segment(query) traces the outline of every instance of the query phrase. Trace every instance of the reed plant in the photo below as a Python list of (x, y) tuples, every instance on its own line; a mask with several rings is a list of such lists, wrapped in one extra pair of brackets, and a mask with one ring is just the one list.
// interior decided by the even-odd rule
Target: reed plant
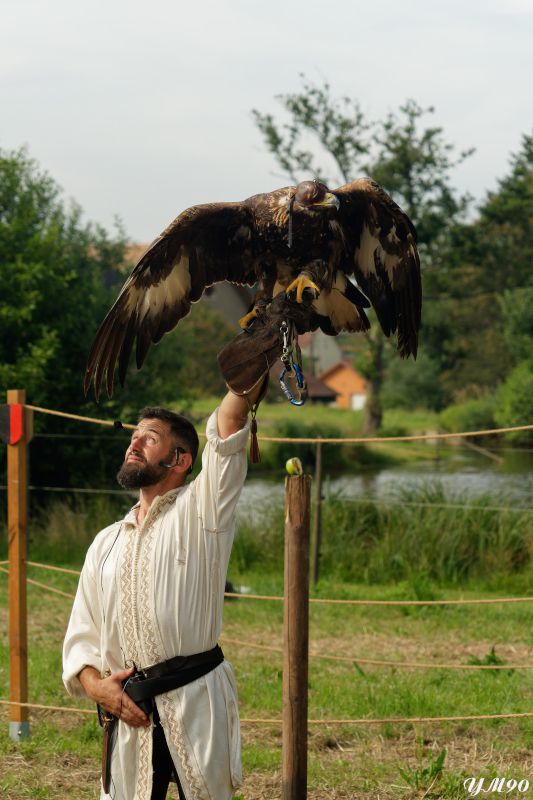
[[(533, 577), (533, 514), (485, 494), (473, 498), (445, 491), (439, 482), (419, 487), (403, 489), (389, 501), (355, 500), (331, 491), (322, 506), (321, 574), (323, 578), (363, 584), (396, 584), (406, 580), (414, 597), (429, 599), (435, 585), (461, 586), (469, 581), (481, 581), (493, 587), (505, 580), (524, 591)], [(98, 531), (124, 515), (132, 498), (96, 495), (91, 497), (79, 496), (50, 502), (45, 506), (32, 507), (29, 526), (29, 558), (53, 563), (81, 564), (88, 546)], [(252, 503), (241, 510), (229, 569), (233, 576), (255, 571), (283, 574), (283, 504), (269, 500)], [(6, 553), (6, 522), (0, 525), (0, 557)]]
[[(468, 498), (460, 494), (446, 493), (439, 482), (403, 490), (386, 503), (369, 500), (355, 501), (338, 494), (331, 495), (322, 505), (321, 574), (325, 577), (368, 584), (384, 584), (408, 581), (415, 596), (427, 600), (431, 584), (459, 586), (470, 580), (494, 581), (495, 576), (529, 576), (533, 551), (533, 513), (519, 510), (486, 494)], [(242, 514), (234, 548), (233, 565), (243, 572), (257, 567), (280, 570), (283, 557), (282, 510), (266, 503)]]

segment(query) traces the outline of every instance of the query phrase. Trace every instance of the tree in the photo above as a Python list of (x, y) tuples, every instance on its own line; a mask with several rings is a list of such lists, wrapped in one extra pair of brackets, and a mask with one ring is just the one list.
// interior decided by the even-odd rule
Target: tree
[[(58, 184), (38, 166), (25, 149), (12, 152), (0, 151), (0, 392), (5, 396), (7, 388), (25, 388), (30, 404), (97, 417), (132, 420), (141, 406), (157, 403), (186, 411), (193, 397), (203, 390), (211, 394), (224, 388), (215, 359), (222, 337), (229, 338), (233, 333), (213, 311), (196, 307), (180, 325), (179, 335), (173, 334), (154, 347), (141, 373), (130, 367), (126, 392), (116, 386), (113, 399), (103, 398), (97, 407), (91, 395), (83, 397), (83, 374), (92, 339), (123, 281), (125, 239), (120, 227), (113, 239), (99, 226), (82, 223), (82, 210), (75, 204), (65, 207)], [(72, 486), (103, 483), (115, 474), (125, 447), (125, 437), (98, 426), (90, 427), (63, 419), (36, 414), (36, 436), (31, 446), (32, 482), (36, 485)]]
[(430, 343), (434, 351), (439, 349), (441, 362), (441, 384), (448, 395), (461, 398), (477, 396), (482, 391), (492, 391), (505, 377), (509, 370), (525, 356), (530, 333), (530, 278), (533, 255), (533, 137), (525, 135), (518, 153), (512, 156), (509, 173), (499, 180), (497, 190), (489, 193), (481, 205), (473, 222), (456, 226), (453, 232), (446, 267), (436, 279), (439, 283), (441, 300), (434, 305), (444, 323)]
[(500, 303), (504, 323), (503, 330), (503, 335), (505, 343), (516, 363), (528, 360), (533, 360), (533, 286), (521, 288), (505, 290), (501, 298)]
[[(356, 100), (348, 97), (334, 98), (327, 82), (320, 86), (315, 85), (302, 76), (302, 91), (293, 94), (279, 95), (277, 99), (289, 121), (281, 123), (272, 115), (253, 110), (252, 114), (267, 147), (283, 171), (293, 182), (313, 174), (330, 184), (349, 182), (362, 172), (372, 175), (406, 211), (419, 230), (419, 240), (425, 277), (441, 268), (449, 247), (450, 232), (464, 214), (469, 202), (468, 196), (458, 196), (451, 185), (451, 174), (455, 166), (470, 155), (471, 151), (455, 154), (455, 147), (447, 142), (440, 127), (425, 126), (425, 119), (434, 109), (421, 107), (411, 99), (383, 121), (368, 121)], [(382, 417), (380, 396), (387, 362), (384, 339), (374, 316), (367, 352), (360, 357), (358, 364), (369, 381), (370, 389), (366, 407), (365, 432), (372, 433), (379, 427)], [(430, 285), (436, 282), (430, 278)]]
[(0, 391), (15, 385), (24, 386), (34, 403), (57, 405), (59, 399), (63, 407), (77, 407), (83, 402), (80, 368), (84, 361), (96, 317), (104, 310), (110, 294), (105, 285), (113, 269), (123, 258), (123, 238), (111, 242), (102, 228), (81, 225), (81, 210), (76, 206), (66, 209), (60, 198), (60, 190), (51, 178), (30, 158), (24, 149), (13, 153), (0, 152), (0, 295), (2, 299), (0, 319)]
[[(511, 427), (531, 424), (533, 417), (533, 362), (529, 360), (523, 362), (510, 372), (499, 392), (496, 413), (496, 419), (499, 424), (505, 427)], [(531, 443), (533, 439), (533, 431), (517, 431), (509, 434), (509, 438), (522, 443)]]

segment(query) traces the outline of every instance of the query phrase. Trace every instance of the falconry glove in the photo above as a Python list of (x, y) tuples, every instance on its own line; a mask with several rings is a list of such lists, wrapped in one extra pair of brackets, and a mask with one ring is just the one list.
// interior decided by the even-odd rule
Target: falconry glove
[(259, 392), (254, 402), (250, 404), (252, 424), (251, 463), (257, 463), (260, 459), (257, 438), (256, 414), (258, 405), (266, 393), (270, 369), (282, 355), (283, 346), (282, 323), (290, 325), (297, 334), (302, 334), (310, 330), (312, 313), (310, 305), (312, 298), (301, 303), (291, 300), (282, 291), (268, 304), (256, 306), (256, 316), (250, 326), (227, 344), (218, 355), (219, 366), (227, 386), (233, 393), (248, 398), (251, 394), (255, 395)]

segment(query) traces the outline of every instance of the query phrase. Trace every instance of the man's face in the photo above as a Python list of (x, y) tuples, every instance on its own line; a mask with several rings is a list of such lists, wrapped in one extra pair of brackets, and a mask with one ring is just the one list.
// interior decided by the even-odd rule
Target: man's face
[(125, 459), (117, 475), (117, 481), (123, 488), (132, 489), (155, 485), (165, 478), (168, 473), (168, 469), (161, 466), (160, 462), (171, 464), (175, 462), (175, 443), (171, 434), (169, 423), (162, 420), (148, 418), (140, 421), (133, 433), (130, 444), (126, 452)]

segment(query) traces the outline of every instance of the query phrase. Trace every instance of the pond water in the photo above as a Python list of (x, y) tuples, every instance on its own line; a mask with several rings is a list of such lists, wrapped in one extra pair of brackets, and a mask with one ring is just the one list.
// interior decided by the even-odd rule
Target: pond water
[[(533, 450), (521, 450), (503, 447), (495, 451), (503, 459), (502, 463), (496, 463), (485, 456), (459, 449), (455, 455), (441, 460), (424, 460), (383, 468), (366, 468), (353, 473), (323, 475), (323, 494), (326, 500), (331, 494), (340, 495), (348, 499), (358, 499), (369, 497), (378, 500), (393, 500), (405, 489), (440, 484), (449, 501), (466, 502), (482, 494), (490, 494), (492, 503), (508, 506), (533, 507)], [(252, 465), (241, 498), (240, 506), (243, 510), (252, 502), (281, 502), (284, 491), (284, 472), (266, 477), (255, 478)]]

